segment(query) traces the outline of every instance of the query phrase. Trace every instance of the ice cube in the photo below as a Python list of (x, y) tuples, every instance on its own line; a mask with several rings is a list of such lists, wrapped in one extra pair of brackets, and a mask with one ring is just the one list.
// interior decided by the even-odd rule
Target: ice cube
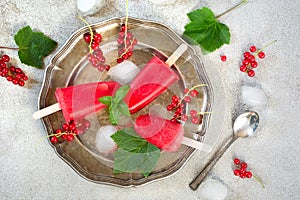
[(111, 137), (117, 130), (116, 127), (115, 127), (111, 125), (105, 125), (107, 126), (102, 126), (98, 131), (96, 137), (95, 145), (98, 151), (105, 154), (112, 153), (116, 148), (117, 147), (115, 143)]
[(204, 197), (209, 200), (223, 200), (227, 197), (228, 191), (227, 187), (224, 184), (217, 180), (213, 180), (212, 179), (208, 180), (204, 183), (203, 183), (199, 189), (200, 190), (200, 194)]
[(140, 70), (140, 68), (136, 66), (133, 62), (126, 60), (113, 67), (108, 72), (112, 80), (117, 82), (123, 85), (129, 84), (139, 72)]
[(253, 108), (263, 108), (266, 106), (267, 102), (267, 98), (263, 90), (257, 87), (246, 86), (242, 86), (241, 92), (242, 98), (243, 103), (244, 103), (249, 106)]

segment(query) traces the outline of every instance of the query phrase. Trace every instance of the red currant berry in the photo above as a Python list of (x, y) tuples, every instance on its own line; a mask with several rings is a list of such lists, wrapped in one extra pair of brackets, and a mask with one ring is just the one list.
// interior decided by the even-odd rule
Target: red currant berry
[(69, 125), (69, 129), (72, 131), (76, 130), (76, 125), (74, 123), (70, 123)]
[(194, 124), (198, 124), (199, 122), (199, 118), (195, 117), (192, 117), (191, 122)]
[(106, 71), (109, 71), (111, 67), (109, 66), (111, 65), (106, 65), (105, 68)]
[(68, 134), (66, 139), (69, 141), (72, 141), (74, 139), (74, 135), (70, 134)]
[(243, 65), (240, 66), (240, 71), (242, 72), (246, 72), (247, 68), (247, 66)]
[(248, 73), (249, 78), (250, 77), (254, 77), (255, 75), (255, 74), (254, 70), (249, 70)]
[(191, 97), (187, 96), (184, 98), (184, 100), (186, 103), (190, 103), (191, 101)]
[(179, 97), (177, 95), (173, 95), (172, 98), (172, 102), (177, 103), (179, 102)]
[(235, 165), (239, 165), (240, 164), (240, 160), (237, 158), (236, 158), (233, 160)]
[(97, 57), (103, 56), (103, 53), (101, 49), (97, 49), (92, 53)]
[(241, 162), (241, 168), (242, 168), (246, 169), (247, 167), (247, 163), (243, 162), (242, 164)]
[(52, 136), (50, 139), (50, 140), (52, 143), (53, 144), (57, 143), (58, 142), (58, 138), (56, 136)]
[(2, 59), (4, 62), (9, 62), (10, 61), (10, 57), (8, 55), (4, 55), (3, 54)]
[(131, 57), (133, 53), (131, 52), (133, 51), (128, 51), (126, 54), (129, 56), (127, 57)]
[(188, 117), (188, 116), (184, 114), (184, 115), (181, 116), (181, 120), (183, 121), (187, 121)]
[(191, 91), (189, 95), (192, 97), (196, 97), (198, 95), (198, 91), (195, 89)]
[(124, 39), (120, 37), (117, 39), (117, 43), (120, 44), (124, 44)]
[(252, 62), (256, 60), (254, 55), (250, 55), (248, 59), (249, 60)]
[(19, 79), (15, 78), (13, 78), (12, 83), (16, 85), (19, 83)]
[(225, 62), (227, 60), (227, 56), (226, 55), (222, 55), (221, 57), (220, 55), (221, 61)]
[(18, 82), (19, 86), (23, 87), (25, 84), (25, 82), (21, 80)]
[(184, 89), (184, 94), (187, 94), (189, 91), (189, 89), (187, 88)]
[(117, 63), (122, 63), (124, 61), (122, 57), (121, 57), (117, 59)]
[(86, 43), (90, 43), (91, 41), (91, 34), (88, 32), (87, 34), (86, 32), (83, 36)]
[(265, 53), (261, 51), (261, 52), (258, 53), (258, 57), (262, 59), (265, 58)]
[(172, 105), (168, 105), (167, 108), (168, 111), (170, 111), (174, 108), (173, 107)]
[(61, 136), (63, 140), (67, 140), (67, 134), (64, 134)]
[(97, 43), (100, 43), (102, 41), (102, 37), (100, 33), (98, 33), (94, 35), (93, 41)]
[(123, 60), (126, 60), (130, 57), (126, 54), (123, 54), (122, 56)]
[(20, 68), (15, 68), (15, 72), (19, 74), (23, 72), (22, 71)]
[(119, 32), (119, 37), (124, 38), (125, 34), (124, 32)]
[(94, 50), (98, 48), (99, 47), (99, 43), (98, 43), (94, 41), (93, 41), (91, 45), (91, 48)]
[(11, 72), (14, 72), (15, 71), (15, 67), (14, 66), (10, 66), (10, 68), (9, 68)]
[(105, 70), (105, 65), (100, 64), (100, 65), (97, 66), (98, 70), (102, 72), (103, 71)]
[(122, 24), (121, 27), (120, 31), (123, 32), (127, 29), (126, 25), (124, 24)]
[(12, 76), (8, 76), (6, 77), (7, 81), (12, 81), (13, 80)]
[(250, 62), (248, 59), (244, 59), (242, 62), (242, 64), (247, 66)]
[(176, 110), (176, 112), (181, 114), (183, 111), (181, 107), (178, 107)]
[(240, 174), (240, 170), (239, 169), (235, 169), (234, 171), (234, 175), (237, 176), (241, 175)]
[(247, 59), (251, 56), (251, 53), (247, 51), (247, 52), (244, 53), (244, 58)]
[(245, 175), (247, 178), (251, 178), (252, 177), (252, 173), (249, 171), (247, 171), (246, 170)]
[(86, 120), (83, 122), (83, 126), (86, 128), (84, 129), (88, 129), (90, 126), (90, 121)]
[(28, 80), (28, 77), (25, 75), (24, 74), (23, 80), (26, 81)]
[(55, 134), (59, 135), (63, 132), (62, 131), (61, 129), (57, 129), (55, 132)]
[(197, 115), (197, 111), (196, 110), (192, 110), (191, 109), (190, 114), (192, 117), (196, 117)]
[(69, 129), (69, 125), (66, 123), (65, 122), (62, 126), (63, 130), (68, 131)]
[(249, 52), (256, 52), (256, 46), (251, 46), (249, 50), (251, 51)]
[(250, 65), (254, 68), (256, 68), (258, 65), (259, 64), (255, 61), (251, 61)]
[(240, 175), (240, 178), (245, 178), (245, 173), (240, 173), (239, 177)]

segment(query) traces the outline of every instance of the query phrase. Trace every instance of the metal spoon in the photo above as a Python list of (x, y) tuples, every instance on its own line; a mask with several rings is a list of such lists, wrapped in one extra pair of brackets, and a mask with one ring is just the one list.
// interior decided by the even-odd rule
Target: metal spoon
[(233, 130), (234, 134), (230, 140), (224, 147), (219, 150), (213, 158), (198, 175), (189, 185), (191, 189), (196, 190), (202, 182), (209, 172), (225, 152), (230, 146), (231, 144), (241, 137), (246, 137), (250, 136), (254, 133), (258, 126), (259, 122), (259, 117), (257, 113), (253, 111), (249, 111), (242, 114), (238, 116), (234, 122), (233, 126)]

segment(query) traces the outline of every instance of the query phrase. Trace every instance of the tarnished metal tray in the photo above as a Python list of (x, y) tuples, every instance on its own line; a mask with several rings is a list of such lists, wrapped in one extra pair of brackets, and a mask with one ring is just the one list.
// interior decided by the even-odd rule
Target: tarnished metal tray
[[(213, 96), (213, 89), (204, 69), (203, 64), (193, 48), (190, 46), (173, 31), (169, 28), (161, 24), (150, 21), (128, 18), (128, 26), (133, 35), (137, 38), (138, 43), (133, 52), (133, 56), (129, 59), (139, 66), (144, 66), (154, 54), (164, 60), (181, 44), (185, 42), (188, 46), (188, 49), (179, 59), (176, 63), (174, 69), (179, 75), (181, 79), (150, 105), (139, 112), (148, 112), (149, 106), (156, 104), (164, 106), (168, 104), (173, 93), (182, 95), (183, 88), (205, 83), (208, 87), (203, 87), (200, 92), (201, 97), (190, 106), (207, 112), (211, 111), (214, 104)], [(170, 176), (179, 170), (187, 161), (196, 149), (182, 145), (178, 151), (171, 153), (167, 152), (163, 152), (153, 172), (146, 179), (141, 173), (131, 173), (113, 174), (113, 159), (111, 155), (103, 155), (95, 150), (93, 142), (95, 138), (95, 134), (100, 127), (103, 113), (99, 112), (89, 116), (92, 126), (86, 133), (75, 140), (71, 142), (66, 142), (58, 143), (54, 145), (50, 142), (58, 156), (68, 164), (80, 175), (88, 180), (98, 183), (116, 185), (125, 187), (141, 185)], [(88, 27), (83, 27), (75, 32), (62, 47), (53, 57), (48, 67), (47, 65), (43, 86), (40, 94), (39, 103), (39, 109), (41, 109), (57, 102), (54, 94), (56, 87), (65, 87), (84, 83), (110, 80), (106, 72), (101, 73), (89, 63), (88, 58), (89, 51), (87, 43), (83, 40), (83, 34), (89, 31)], [(125, 22), (125, 18), (117, 18), (91, 25), (91, 28), (102, 34), (103, 41), (101, 42), (100, 46), (106, 58), (106, 62), (112, 66), (116, 65), (116, 59), (118, 50), (116, 41), (119, 30), (121, 24)], [(210, 125), (211, 115), (205, 115), (202, 124), (198, 126), (186, 123), (184, 127), (186, 137), (199, 139), (198, 135), (204, 135)], [(64, 123), (62, 112), (56, 112), (42, 119), (47, 134), (51, 134)], [(211, 145), (217, 139), (215, 135), (205, 135), (205, 141)]]

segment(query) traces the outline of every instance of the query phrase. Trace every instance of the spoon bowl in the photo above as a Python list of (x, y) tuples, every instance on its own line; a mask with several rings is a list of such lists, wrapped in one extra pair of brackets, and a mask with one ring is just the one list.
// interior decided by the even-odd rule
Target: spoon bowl
[(191, 189), (196, 190), (216, 163), (231, 145), (234, 142), (239, 138), (242, 138), (250, 136), (254, 134), (258, 126), (259, 122), (259, 116), (256, 112), (252, 111), (248, 111), (238, 116), (235, 120), (233, 126), (233, 134), (231, 138), (227, 144), (217, 152), (216, 151), (215, 155), (204, 168), (189, 185)]

